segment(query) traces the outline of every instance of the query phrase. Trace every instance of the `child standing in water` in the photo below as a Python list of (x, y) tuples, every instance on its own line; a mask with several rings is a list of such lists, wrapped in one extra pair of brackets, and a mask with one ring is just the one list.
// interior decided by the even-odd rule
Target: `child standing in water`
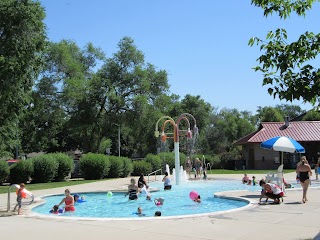
[(64, 197), (58, 205), (57, 204), (58, 208), (63, 202), (65, 204), (64, 209), (67, 213), (69, 211), (71, 212), (75, 211), (74, 203), (74, 199), (72, 195), (71, 197), (71, 193), (69, 189), (66, 189), (65, 192), (65, 199)]
[(252, 180), (252, 185), (256, 185), (255, 175), (254, 177), (253, 175)]
[(243, 184), (248, 183), (249, 179), (249, 178), (245, 172), (243, 179), (242, 177), (242, 182)]

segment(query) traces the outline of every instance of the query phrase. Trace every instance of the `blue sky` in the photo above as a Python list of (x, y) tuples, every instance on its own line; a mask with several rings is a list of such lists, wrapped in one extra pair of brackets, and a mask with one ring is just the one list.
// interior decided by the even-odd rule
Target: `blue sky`
[(62, 39), (69, 39), (74, 41), (82, 47), (89, 42), (100, 48), (110, 57), (117, 51), (117, 45), (121, 38), (128, 36), (134, 39), (136, 45), (145, 55), (146, 61), (153, 64), (159, 69), (164, 69), (168, 72), (170, 91), (183, 97), (187, 94), (198, 95), (207, 102), (218, 109), (227, 108), (235, 108), (241, 111), (247, 110), (255, 113), (258, 106), (274, 106), (278, 104), (289, 104), (300, 105), (302, 109), (310, 110), (311, 105), (296, 101), (292, 103), (275, 99), (267, 93), (267, 86), (262, 87), (262, 75), (253, 71), (252, 67), (257, 65), (256, 60), (261, 54), (258, 47), (249, 47), (248, 42), (251, 37), (256, 36), (264, 39), (268, 31), (281, 27), (286, 28), (290, 39), (295, 40), (298, 36), (306, 31), (320, 32), (319, 4), (315, 4), (313, 10), (309, 12), (305, 18), (292, 15), (288, 20), (281, 20), (276, 16), (265, 18), (261, 9), (252, 6), (250, 0), (231, 0), (227, 1), (209, 0), (196, 1), (192, 0), (164, 0), (160, 1), (138, 0), (41, 0), (41, 4), (45, 7), (47, 16), (45, 22), (47, 26), (49, 39), (56, 42)]

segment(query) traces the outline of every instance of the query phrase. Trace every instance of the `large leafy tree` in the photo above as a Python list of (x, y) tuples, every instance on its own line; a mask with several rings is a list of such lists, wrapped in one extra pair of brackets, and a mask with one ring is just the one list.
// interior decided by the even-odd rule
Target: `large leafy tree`
[(228, 151), (233, 142), (242, 137), (254, 131), (255, 127), (252, 121), (254, 119), (251, 113), (246, 111), (240, 112), (236, 109), (227, 109), (225, 108), (218, 112), (216, 108), (212, 114), (210, 123), (206, 129), (205, 128), (206, 137), (201, 141), (203, 146), (206, 146), (206, 152), (218, 153), (222, 153)]
[[(112, 57), (107, 59), (105, 63), (98, 72), (91, 86), (92, 90), (92, 95), (97, 107), (95, 114), (96, 121), (100, 122), (92, 132), (97, 139), (97, 144), (102, 137), (109, 134), (115, 133), (115, 128), (114, 124), (121, 124), (121, 148), (124, 153), (129, 156), (135, 151), (140, 155), (152, 146), (148, 140), (155, 142), (153, 135), (154, 128), (153, 126), (158, 118), (161, 110), (165, 110), (161, 101), (166, 100), (171, 103), (174, 99), (174, 96), (167, 98), (167, 94), (169, 88), (166, 71), (162, 70), (158, 70), (151, 64), (145, 62), (144, 55), (135, 45), (132, 39), (128, 37), (124, 37), (118, 44), (119, 49)], [(92, 145), (93, 151), (97, 145)], [(92, 138), (91, 143), (95, 143)]]
[(32, 93), (32, 101), (27, 107), (27, 111), (22, 118), (19, 125), (22, 127), (22, 143), (23, 151), (27, 153), (35, 151), (47, 151), (52, 152), (62, 150), (64, 150), (66, 143), (64, 140), (65, 130), (64, 125), (66, 124), (68, 117), (65, 111), (59, 94), (57, 94), (58, 88), (54, 86), (49, 78), (43, 78), (38, 83)]
[(0, 3), (0, 113), (0, 152), (9, 151), (17, 144), (19, 119), (30, 99), (31, 89), (33, 85), (34, 81), (37, 77), (41, 63), (41, 52), (44, 48), (46, 40), (45, 27), (43, 20), (46, 16), (43, 8), (38, 1), (26, 0), (1, 0)]
[(275, 107), (280, 113), (283, 117), (289, 117), (289, 119), (293, 119), (293, 118), (297, 117), (302, 114), (305, 113), (305, 110), (302, 110), (300, 106), (296, 105), (283, 104), (279, 105), (276, 105)]
[(78, 47), (76, 43), (64, 40), (57, 43), (49, 43), (44, 55), (45, 65), (33, 93), (33, 101), (28, 107), (28, 112), (24, 117), (24, 139), (23, 144), (27, 152), (43, 150), (47, 151), (68, 150), (73, 147), (77, 147), (87, 152), (103, 151), (105, 139), (110, 139), (108, 144), (112, 149), (112, 154), (118, 154), (118, 128), (120, 124), (121, 136), (121, 155), (130, 156), (135, 153), (140, 156), (144, 156), (150, 151), (156, 152), (156, 140), (153, 134), (155, 124), (159, 117), (171, 111), (178, 100), (177, 96), (168, 94), (169, 86), (167, 80), (167, 73), (144, 61), (144, 55), (134, 44), (131, 38), (125, 37), (118, 44), (119, 49), (111, 58), (106, 58), (101, 50), (89, 44), (82, 49)]
[[(87, 152), (97, 152), (101, 148), (105, 139), (111, 139), (112, 153), (118, 153), (118, 128), (120, 124), (121, 134), (121, 154), (129, 156), (135, 151), (143, 153), (152, 145), (147, 143), (154, 128), (148, 127), (148, 122), (153, 124), (152, 119), (156, 117), (160, 110), (166, 110), (158, 99), (166, 99), (168, 89), (167, 74), (164, 70), (158, 70), (151, 64), (145, 63), (143, 54), (134, 44), (132, 38), (124, 37), (118, 44), (119, 50), (109, 58), (105, 58), (101, 51), (91, 45), (86, 46), (82, 51), (74, 42), (64, 41), (52, 45), (48, 55), (48, 65), (43, 77), (50, 78), (53, 84), (60, 82), (60, 93), (63, 105), (68, 117), (63, 133), (68, 133), (65, 140), (67, 146), (73, 145), (82, 149)], [(159, 107), (155, 112), (153, 107)], [(98, 62), (102, 63), (95, 67)]]
[(284, 121), (284, 116), (282, 116), (282, 115), (279, 110), (278, 110), (274, 107), (261, 107), (259, 106), (257, 111), (257, 115), (258, 123), (263, 122), (280, 122)]
[[(95, 119), (95, 110), (96, 106), (90, 94), (90, 87), (96, 73), (95, 69), (97, 64), (104, 59), (104, 54), (99, 48), (95, 48), (91, 43), (87, 44), (82, 50), (74, 41), (63, 40), (57, 43), (49, 43), (44, 53), (45, 65), (42, 72), (33, 94), (33, 101), (29, 108), (30, 112), (26, 116), (30, 123), (35, 123), (27, 126), (25, 133), (27, 137), (33, 129), (32, 136), (25, 143), (29, 151), (33, 148), (37, 149), (40, 144), (45, 151), (69, 150), (73, 147), (81, 147), (88, 144), (92, 129), (99, 123)], [(30, 143), (32, 138), (35, 143)], [(29, 127), (33, 128), (28, 131)]]
[(289, 120), (294, 118), (306, 112), (302, 110), (300, 106), (294, 105), (284, 104), (280, 104), (282, 105), (277, 105), (274, 107), (269, 106), (265, 107), (258, 106), (256, 117), (256, 124), (258, 124), (261, 122), (280, 122), (284, 121), (285, 117), (289, 117)]
[[(291, 101), (297, 99), (301, 99), (306, 102), (314, 104), (319, 103), (320, 87), (320, 69), (316, 66), (312, 66), (312, 61), (317, 57), (320, 52), (320, 34), (316, 34), (308, 31), (304, 33), (295, 41), (289, 42), (288, 34), (285, 29), (277, 29), (273, 31), (269, 31), (264, 41), (256, 37), (249, 39), (249, 45), (258, 44), (263, 54), (257, 60), (260, 64), (253, 69), (263, 74), (263, 85), (269, 85), (268, 91), (270, 95)], [(252, 4), (263, 9), (266, 17), (274, 13), (278, 14), (280, 18), (286, 19), (293, 12), (300, 16), (305, 16), (306, 12), (311, 9), (312, 5), (318, 0), (251, 0)]]

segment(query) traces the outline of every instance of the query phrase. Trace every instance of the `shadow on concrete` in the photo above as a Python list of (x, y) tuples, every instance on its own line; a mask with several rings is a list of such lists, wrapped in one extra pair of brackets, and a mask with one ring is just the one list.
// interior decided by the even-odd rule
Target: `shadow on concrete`
[(312, 239), (315, 240), (320, 240), (320, 232)]
[(0, 210), (0, 217), (7, 217), (17, 215), (17, 213), (16, 212), (8, 211), (10, 212)]
[(255, 198), (259, 199), (260, 197), (260, 195), (243, 195), (239, 197), (250, 198)]
[(286, 204), (291, 205), (295, 205), (299, 204), (299, 205), (303, 203), (299, 201), (297, 202), (293, 202), (283, 203)]

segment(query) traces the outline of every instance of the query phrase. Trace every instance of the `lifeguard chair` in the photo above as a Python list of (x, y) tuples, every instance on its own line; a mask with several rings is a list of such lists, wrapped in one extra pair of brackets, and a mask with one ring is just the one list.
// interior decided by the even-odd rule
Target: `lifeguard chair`
[(275, 183), (280, 187), (284, 194), (286, 194), (285, 191), (285, 187), (284, 183), (283, 170), (284, 165), (283, 164), (278, 167), (277, 172), (268, 172), (266, 178), (266, 182), (269, 183), (267, 182), (271, 183), (269, 182)]

